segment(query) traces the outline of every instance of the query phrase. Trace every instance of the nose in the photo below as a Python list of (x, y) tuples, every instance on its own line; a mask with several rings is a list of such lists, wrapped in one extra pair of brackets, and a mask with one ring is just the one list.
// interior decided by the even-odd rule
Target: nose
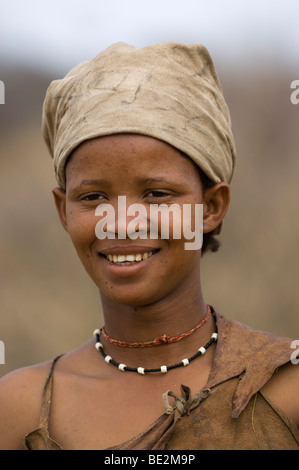
[(145, 205), (138, 203), (128, 203), (126, 196), (118, 196), (117, 204), (101, 204), (96, 208), (95, 215), (98, 216), (104, 216), (96, 223), (96, 234), (97, 238), (102, 239), (108, 238), (113, 239), (125, 239), (128, 237), (132, 239), (138, 239), (136, 238), (146, 239), (150, 230), (149, 213)]
[(116, 212), (116, 217), (115, 230), (119, 239), (128, 237), (131, 239), (138, 239), (136, 238), (146, 239), (149, 231), (149, 216), (148, 211), (145, 205), (127, 200), (125, 196), (118, 196), (118, 204)]

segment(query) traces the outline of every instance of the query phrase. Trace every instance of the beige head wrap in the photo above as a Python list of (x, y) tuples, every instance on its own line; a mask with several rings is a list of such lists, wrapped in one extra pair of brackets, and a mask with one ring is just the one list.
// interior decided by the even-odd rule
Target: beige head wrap
[(54, 161), (56, 177), (60, 186), (65, 189), (65, 166), (68, 156), (83, 141), (100, 136), (123, 133), (134, 133), (154, 137), (170, 144), (188, 155), (215, 184), (221, 181), (230, 182), (235, 164), (235, 150), (229, 113), (212, 60), (206, 48), (198, 44), (188, 45), (170, 42), (166, 42), (139, 49), (124, 43), (116, 43), (88, 62), (83, 63), (74, 68), (62, 79), (53, 81), (48, 88), (44, 104), (42, 127), (44, 137)]

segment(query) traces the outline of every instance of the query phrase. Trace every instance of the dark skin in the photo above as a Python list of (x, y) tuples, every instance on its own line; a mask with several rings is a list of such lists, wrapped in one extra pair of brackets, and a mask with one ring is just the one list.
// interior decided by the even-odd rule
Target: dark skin
[[(201, 321), (206, 313), (206, 303), (201, 289), (200, 270), (201, 252), (184, 250), (184, 239), (132, 240), (99, 240), (95, 235), (95, 209), (99, 203), (108, 203), (117, 208), (117, 195), (127, 195), (127, 206), (133, 203), (142, 203), (148, 210), (151, 204), (203, 204), (203, 228), (206, 233), (215, 229), (223, 219), (229, 206), (230, 190), (225, 182), (204, 190), (194, 163), (168, 144), (148, 137), (132, 135), (119, 135), (99, 138), (81, 144), (73, 153), (66, 167), (66, 191), (55, 187), (53, 194), (62, 225), (68, 233), (84, 267), (99, 289), (107, 332), (111, 337), (128, 341), (149, 341), (165, 333), (175, 336), (189, 330)], [(65, 449), (102, 449), (122, 443), (143, 431), (165, 411), (161, 394), (170, 389), (180, 396), (180, 384), (188, 385), (195, 394), (207, 384), (216, 346), (210, 347), (205, 355), (195, 360), (188, 366), (173, 370), (165, 374), (150, 374), (143, 376), (136, 373), (122, 372), (106, 362), (95, 348), (93, 339), (58, 360), (55, 372), (55, 384), (50, 423), (50, 435)], [(42, 389), (50, 366), (48, 362), (10, 373), (0, 381), (0, 449), (22, 449), (23, 436), (38, 426)], [(205, 345), (215, 330), (214, 320), (211, 316), (207, 323), (192, 335), (174, 344), (144, 349), (120, 348), (101, 338), (105, 352), (116, 360), (129, 366), (151, 368), (174, 364), (194, 354), (200, 345)], [(286, 365), (265, 387), (266, 394), (284, 410), (295, 423), (299, 424), (298, 401), (298, 369)], [(102, 255), (151, 252), (156, 253), (138, 265), (118, 266), (109, 261)]]

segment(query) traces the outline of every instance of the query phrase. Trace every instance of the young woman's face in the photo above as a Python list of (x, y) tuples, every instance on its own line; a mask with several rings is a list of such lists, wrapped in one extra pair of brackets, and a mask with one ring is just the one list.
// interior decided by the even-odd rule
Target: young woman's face
[[(64, 225), (87, 272), (99, 288), (101, 293), (119, 303), (135, 306), (147, 305), (173, 295), (195, 282), (199, 281), (200, 250), (186, 250), (184, 236), (178, 239), (173, 239), (171, 229), (169, 239), (162, 239), (160, 235), (157, 239), (143, 239), (118, 239), (118, 196), (126, 196), (126, 207), (135, 204), (143, 204), (149, 217), (151, 204), (177, 204), (182, 208), (184, 203), (192, 205), (192, 214), (194, 214), (194, 205), (203, 203), (203, 193), (199, 175), (193, 162), (168, 144), (150, 137), (134, 135), (114, 135), (91, 140), (83, 143), (74, 151), (66, 166), (66, 189), (63, 207), (65, 221)], [(99, 219), (95, 214), (96, 207), (102, 204), (108, 204), (114, 207), (116, 221), (115, 230), (115, 239), (98, 239), (94, 230)], [(133, 220), (137, 215), (127, 217), (126, 224)]]

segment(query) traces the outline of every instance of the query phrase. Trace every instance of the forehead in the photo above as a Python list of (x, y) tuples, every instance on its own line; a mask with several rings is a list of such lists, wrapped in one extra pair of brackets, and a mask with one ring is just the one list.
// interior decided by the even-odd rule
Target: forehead
[(108, 173), (115, 176), (129, 176), (134, 174), (144, 178), (145, 176), (149, 179), (164, 179), (168, 177), (174, 177), (180, 179), (199, 179), (199, 173), (198, 168), (192, 160), (170, 145), (164, 142), (154, 138), (142, 135), (132, 134), (120, 134), (118, 135), (106, 136), (85, 141), (80, 146), (75, 149), (70, 157), (66, 166), (66, 177), (74, 179), (86, 178), (89, 175), (97, 173), (104, 176)]

